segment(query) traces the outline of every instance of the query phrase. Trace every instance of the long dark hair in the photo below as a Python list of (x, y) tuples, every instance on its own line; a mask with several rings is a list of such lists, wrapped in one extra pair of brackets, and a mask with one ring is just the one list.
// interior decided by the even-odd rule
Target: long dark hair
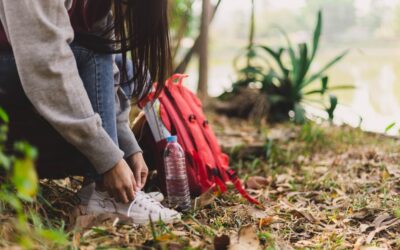
[[(90, 18), (96, 20), (112, 9), (114, 22), (110, 22), (109, 26), (104, 28), (102, 34), (94, 34), (85, 30), (76, 29), (76, 39), (81, 45), (100, 52), (111, 53), (121, 53), (123, 61), (121, 69), (121, 76), (124, 81), (135, 82), (134, 86), (133, 95), (135, 102), (140, 102), (152, 89), (152, 81), (157, 82), (156, 95), (157, 97), (165, 85), (166, 76), (171, 73), (171, 57), (169, 37), (168, 8), (168, 0), (93, 0), (89, 1), (78, 0), (76, 8), (85, 13), (85, 9), (90, 9), (91, 12), (96, 14)], [(134, 67), (134, 79), (129, 79), (126, 70), (126, 63), (129, 56), (131, 57)], [(93, 20), (80, 20), (85, 14), (78, 15), (78, 17), (72, 20), (73, 26), (76, 21), (78, 27), (88, 23), (93, 23)]]
[(116, 37), (116, 41), (123, 56), (122, 76), (126, 76), (125, 67), (128, 53), (130, 53), (133, 62), (135, 74), (135, 78), (130, 80), (135, 80), (135, 87), (133, 95), (139, 101), (148, 94), (152, 87), (149, 83), (149, 77), (154, 81), (158, 82), (156, 92), (156, 96), (161, 92), (164, 86), (167, 75), (171, 72), (171, 58), (169, 36), (168, 11), (168, 0), (114, 0), (113, 6), (114, 22), (114, 29)]

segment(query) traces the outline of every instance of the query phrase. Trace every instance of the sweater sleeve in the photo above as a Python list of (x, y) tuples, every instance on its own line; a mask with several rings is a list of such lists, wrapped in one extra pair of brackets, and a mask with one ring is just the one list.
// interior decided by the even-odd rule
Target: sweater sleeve
[(94, 112), (83, 84), (79, 76), (74, 56), (69, 45), (73, 39), (73, 33), (64, 0), (42, 0), (38, 1), (26, 0), (1, 0), (0, 5), (0, 18), (12, 47), (21, 83), (28, 98), (39, 113), (69, 142), (76, 147), (89, 159), (100, 174), (109, 170), (123, 157), (123, 153), (108, 135), (102, 127), (100, 116)]
[(118, 88), (117, 94), (118, 102), (117, 106), (119, 109), (117, 112), (117, 126), (118, 140), (120, 148), (124, 151), (124, 156), (125, 158), (142, 151), (130, 127), (130, 122), (129, 118), (130, 110), (130, 102), (127, 98), (123, 92), (121, 88)]
[(131, 104), (125, 93), (123, 91), (120, 85), (120, 73), (118, 68), (115, 62), (115, 57), (114, 59), (114, 79), (116, 86), (116, 104), (117, 112), (116, 110), (117, 118), (117, 128), (118, 140), (120, 148), (124, 151), (124, 157), (126, 158), (134, 154), (142, 151), (131, 129), (129, 115), (130, 117)]

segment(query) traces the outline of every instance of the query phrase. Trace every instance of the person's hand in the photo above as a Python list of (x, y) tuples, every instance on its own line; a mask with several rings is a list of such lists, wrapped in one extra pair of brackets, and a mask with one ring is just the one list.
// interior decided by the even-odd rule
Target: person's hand
[(129, 165), (134, 173), (135, 178), (138, 189), (142, 189), (145, 185), (147, 180), (149, 170), (144, 160), (143, 155), (141, 152), (131, 155), (133, 156), (128, 157), (127, 161)]
[(110, 170), (103, 175), (103, 185), (110, 195), (119, 201), (125, 203), (127, 203), (134, 200), (135, 196), (135, 192), (137, 191), (137, 185), (132, 171), (126, 161), (122, 159)]

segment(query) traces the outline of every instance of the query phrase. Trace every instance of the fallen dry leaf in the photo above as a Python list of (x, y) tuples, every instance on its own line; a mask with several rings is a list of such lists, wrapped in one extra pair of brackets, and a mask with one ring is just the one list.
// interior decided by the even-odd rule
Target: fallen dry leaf
[(353, 250), (360, 250), (360, 247), (364, 244), (365, 240), (365, 236), (360, 236), (362, 237), (359, 237), (354, 245)]
[(400, 178), (400, 167), (399, 165), (389, 164), (386, 167), (386, 168), (389, 174), (394, 176), (395, 177)]
[(216, 197), (215, 193), (213, 188), (212, 188), (205, 192), (200, 196), (195, 199), (194, 204), (194, 209), (200, 209), (205, 207), (213, 203)]
[(361, 224), (359, 227), (360, 232), (363, 233), (367, 231), (371, 226), (372, 225), (365, 224)]
[(313, 215), (310, 213), (306, 211), (296, 210), (298, 209), (294, 209), (290, 211), (294, 216), (299, 217), (303, 217), (309, 221), (309, 222), (313, 223), (317, 223), (317, 219), (315, 219)]
[(259, 226), (260, 228), (266, 226), (267, 226), (273, 223), (274, 221), (275, 223), (275, 218), (272, 216), (268, 216), (264, 218), (261, 218), (259, 222)]
[[(382, 214), (375, 219), (373, 223), (375, 230), (370, 232), (366, 240), (366, 243), (369, 244), (371, 243), (376, 234), (389, 228), (400, 224), (400, 219), (394, 218), (395, 219), (390, 219), (391, 217), (390, 215), (386, 214)], [(387, 219), (389, 219), (391, 220), (387, 220)]]
[(240, 229), (236, 240), (231, 240), (231, 246), (230, 244), (229, 250), (257, 250), (261, 249), (260, 243), (257, 234), (256, 229), (251, 225), (246, 225), (248, 226), (244, 226)]
[(328, 167), (323, 167), (322, 166), (314, 168), (314, 171), (319, 174), (326, 174), (324, 173), (328, 172)]
[(379, 228), (382, 224), (382, 223), (388, 219), (392, 218), (391, 217), (388, 213), (384, 213), (382, 214), (375, 218), (375, 219), (372, 224), (375, 228)]
[(245, 206), (242, 208), (246, 208), (248, 215), (252, 217), (250, 218), (256, 219), (260, 219), (268, 217), (269, 214), (264, 210), (259, 209), (252, 206)]
[(281, 175), (277, 175), (276, 178), (276, 183), (277, 185), (287, 183), (292, 180), (293, 180), (293, 177), (288, 174), (279, 174)]
[[(167, 250), (169, 242), (177, 242), (176, 249), (214, 249), (214, 235), (228, 235), (231, 244), (239, 244), (238, 225), (252, 225), (257, 229), (260, 224), (265, 227), (260, 228), (259, 241), (262, 249), (345, 249), (364, 250), (399, 249), (400, 226), (397, 222), (398, 208), (400, 165), (400, 148), (392, 145), (400, 145), (400, 141), (378, 137), (350, 129), (331, 127), (323, 128), (326, 144), (304, 142), (298, 137), (301, 127), (290, 127), (285, 133), (293, 132), (294, 138), (286, 141), (275, 140), (276, 152), (269, 159), (261, 161), (262, 167), (253, 169), (247, 168), (238, 168), (238, 176), (264, 176), (271, 179), (266, 188), (256, 189), (248, 189), (251, 195), (259, 198), (268, 196), (270, 200), (266, 202), (267, 210), (257, 209), (239, 196), (233, 185), (229, 184), (229, 191), (215, 200), (212, 192), (210, 197), (203, 196), (206, 205), (189, 216), (184, 216), (183, 221), (172, 225), (154, 224), (154, 231), (157, 236), (167, 231), (176, 237), (165, 237), (167, 241), (160, 244), (153, 240), (152, 228), (147, 226), (134, 226), (130, 224), (115, 223), (117, 218), (96, 222), (96, 218), (86, 218), (86, 222), (80, 218), (82, 224), (102, 224), (94, 228), (72, 231), (73, 237), (70, 237), (72, 247), (87, 250), (93, 250), (100, 246), (109, 249), (156, 249), (160, 245)], [(51, 208), (44, 204), (35, 204), (34, 209), (54, 223), (57, 228), (61, 219), (73, 228), (74, 222), (70, 223), (69, 216), (73, 215), (73, 207), (77, 204), (73, 194), (80, 187), (67, 182), (42, 181), (43, 194), (52, 206)], [(6, 229), (16, 223), (7, 212), (0, 215), (0, 248), (9, 249), (13, 244), (3, 240), (2, 234), (8, 234), (6, 239), (11, 239), (15, 231)], [(246, 155), (238, 156), (232, 154), (232, 162), (243, 161), (244, 165), (251, 164)], [(238, 125), (232, 131), (239, 134), (238, 138), (242, 142), (240, 131), (242, 125), (227, 121), (227, 126)], [(252, 248), (242, 244), (241, 249), (247, 250)], [(228, 249), (228, 243), (219, 242)], [(264, 138), (257, 146), (266, 143)], [(265, 149), (261, 146), (261, 153), (265, 154)], [(77, 212), (75, 218), (83, 214)], [(368, 235), (371, 242), (366, 242)], [(278, 130), (283, 131), (280, 124)], [(275, 216), (275, 220), (269, 216)]]
[(167, 249), (170, 250), (183, 250), (184, 248), (183, 246), (177, 243), (173, 242), (167, 244)]
[(246, 182), (246, 187), (250, 189), (254, 189), (256, 190), (265, 188), (269, 183), (269, 181), (267, 178), (260, 176), (250, 176)]
[(133, 224), (133, 222), (131, 218), (124, 216), (111, 213), (103, 213), (105, 214), (93, 215), (95, 214), (84, 215), (78, 216), (76, 220), (75, 225), (76, 228), (85, 229), (100, 225), (101, 224), (107, 222), (112, 222), (113, 226), (115, 226), (116, 222), (120, 222), (120, 221), (127, 224)]
[(172, 234), (179, 237), (186, 236), (188, 235), (188, 232), (181, 230), (183, 231), (174, 230), (170, 232), (172, 233)]
[(384, 247), (368, 246), (363, 246), (358, 249), (363, 250), (388, 250), (388, 248)]

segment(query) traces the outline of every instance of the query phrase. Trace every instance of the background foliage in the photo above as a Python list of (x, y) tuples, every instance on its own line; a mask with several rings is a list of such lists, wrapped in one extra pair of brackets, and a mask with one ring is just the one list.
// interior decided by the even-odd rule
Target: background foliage
[(37, 211), (37, 198), (39, 194), (39, 183), (35, 168), (34, 162), (38, 154), (37, 150), (26, 142), (15, 142), (11, 151), (6, 146), (9, 117), (4, 110), (0, 108), (0, 213), (8, 217), (14, 214), (16, 218), (11, 218), (13, 221), (11, 238), (4, 238), (11, 235), (0, 235), (0, 243), (5, 244), (9, 241), (13, 242), (26, 249), (35, 249), (44, 247), (52, 249), (68, 245), (67, 235), (64, 231), (63, 222), (59, 228), (55, 228), (50, 221), (43, 221), (42, 217)]

